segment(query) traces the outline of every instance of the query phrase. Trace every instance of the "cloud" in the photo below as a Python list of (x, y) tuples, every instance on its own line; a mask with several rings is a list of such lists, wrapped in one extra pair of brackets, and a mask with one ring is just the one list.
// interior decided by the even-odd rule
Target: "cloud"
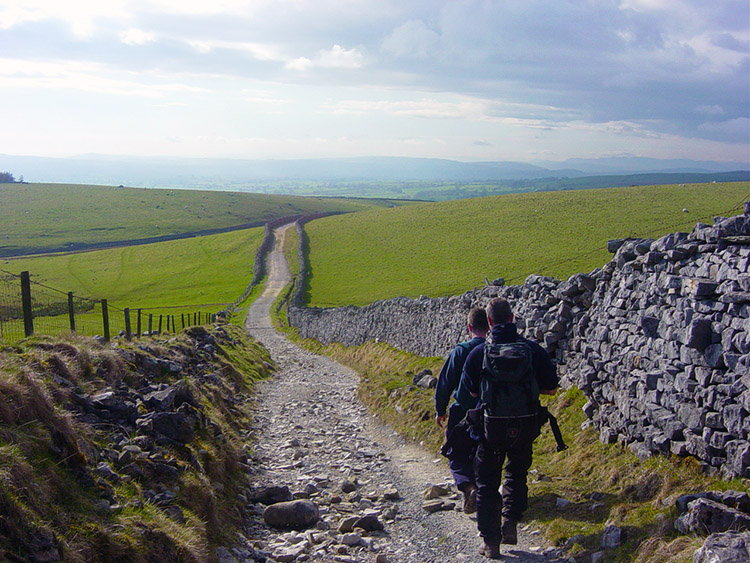
[(126, 20), (130, 17), (127, 8), (127, 0), (108, 0), (104, 2), (97, 0), (68, 0), (61, 2), (54, 0), (24, 0), (20, 2), (16, 0), (0, 0), (0, 29), (8, 29), (26, 22), (38, 22), (48, 20), (59, 20), (65, 22), (73, 33), (79, 37), (89, 37), (95, 32), (97, 21), (103, 18)]
[(287, 62), (285, 66), (287, 69), (304, 72), (317, 68), (332, 69), (348, 69), (348, 70), (361, 68), (364, 64), (364, 56), (356, 49), (346, 49), (337, 44), (329, 50), (322, 50), (318, 52), (314, 58), (300, 57), (294, 59)]
[(205, 92), (204, 88), (177, 83), (162, 83), (149, 84), (147, 80), (156, 78), (149, 76), (139, 76), (140, 80), (129, 80), (121, 78), (114, 78), (107, 76), (108, 70), (105, 66), (93, 63), (45, 62), (22, 62), (10, 59), (0, 59), (0, 76), (6, 89), (14, 89), (31, 88), (37, 90), (73, 90), (98, 94), (131, 97), (166, 98), (179, 92)]
[(248, 42), (233, 41), (210, 39), (212, 40), (187, 40), (187, 44), (193, 49), (199, 53), (206, 54), (221, 50), (237, 52), (247, 54), (260, 61), (279, 61), (284, 59), (275, 47), (267, 44)]
[(700, 132), (707, 133), (709, 137), (717, 139), (725, 140), (729, 142), (746, 143), (750, 143), (750, 118), (744, 117), (740, 117), (718, 122), (707, 122), (703, 123), (698, 126)]
[(422, 20), (411, 20), (395, 28), (392, 33), (383, 40), (381, 45), (383, 52), (397, 57), (421, 59), (426, 59), (435, 53), (439, 45), (440, 37), (436, 32), (428, 28)]
[(696, 112), (700, 114), (705, 115), (714, 116), (721, 115), (725, 112), (721, 106), (715, 104), (713, 105), (701, 105), (696, 108)]
[(154, 42), (156, 39), (156, 34), (152, 32), (148, 32), (137, 29), (129, 29), (119, 33), (120, 40), (127, 45), (143, 45)]

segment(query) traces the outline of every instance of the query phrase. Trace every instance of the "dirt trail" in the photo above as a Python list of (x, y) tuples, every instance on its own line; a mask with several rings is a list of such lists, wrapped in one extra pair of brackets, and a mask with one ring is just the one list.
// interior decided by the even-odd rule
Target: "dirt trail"
[[(477, 536), (475, 519), (457, 510), (442, 511), (430, 514), (423, 509), (423, 491), (428, 485), (450, 482), (450, 474), (444, 464), (424, 450), (407, 442), (372, 417), (356, 398), (358, 374), (326, 357), (315, 355), (296, 346), (272, 328), (269, 311), (274, 299), (292, 279), (282, 251), (287, 225), (276, 230), (276, 243), (268, 263), (269, 278), (264, 292), (249, 309), (245, 329), (269, 349), (278, 369), (274, 377), (257, 386), (257, 422), (252, 431), (259, 480), (289, 487), (293, 491), (307, 490), (321, 506), (321, 513), (332, 529), (325, 533), (333, 545), (312, 541), (304, 551), (297, 548), (302, 540), (294, 535), (267, 528), (260, 520), (254, 527), (254, 539), (263, 541), (267, 551), (274, 554), (274, 560), (373, 562), (379, 553), (390, 563), (484, 562), (488, 560), (477, 553), (480, 542)], [(336, 550), (342, 538), (335, 529), (340, 519), (353, 509), (357, 513), (370, 511), (378, 514), (386, 529), (349, 548)], [(504, 560), (516, 563), (558, 561), (555, 552), (544, 547), (537, 532), (521, 529), (518, 546), (503, 547)], [(327, 501), (333, 495), (347, 496), (339, 488), (344, 480), (356, 480), (362, 497), (338, 504)], [(392, 488), (398, 489), (400, 500), (383, 501), (382, 492)]]

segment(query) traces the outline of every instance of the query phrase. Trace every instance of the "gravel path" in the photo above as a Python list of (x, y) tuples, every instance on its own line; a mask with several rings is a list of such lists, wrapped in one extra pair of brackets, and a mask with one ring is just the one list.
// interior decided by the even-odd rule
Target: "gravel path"
[[(246, 320), (246, 330), (269, 349), (278, 369), (273, 378), (258, 385), (256, 394), (257, 414), (253, 435), (254, 458), (258, 480), (269, 484), (286, 485), (300, 497), (308, 497), (319, 505), (323, 520), (314, 531), (286, 533), (266, 527), (260, 516), (252, 526), (252, 539), (276, 561), (316, 561), (412, 563), (445, 562), (483, 562), (488, 560), (476, 553), (480, 544), (474, 516), (468, 516), (456, 509), (429, 513), (423, 509), (423, 491), (431, 484), (452, 484), (447, 466), (424, 450), (405, 441), (371, 416), (356, 398), (358, 374), (326, 357), (315, 355), (296, 346), (272, 328), (269, 311), (274, 298), (291, 278), (281, 250), (286, 226), (276, 230), (276, 246), (269, 259), (269, 278), (265, 292), (251, 307)], [(558, 561), (557, 552), (544, 546), (538, 533), (523, 527), (519, 531), (519, 545), (503, 547), (504, 560), (517, 563)], [(360, 538), (338, 532), (340, 520), (353, 515), (373, 514), (385, 528)], [(453, 498), (444, 495), (443, 501), (461, 506), (460, 498), (452, 487)], [(355, 492), (343, 493), (342, 483), (356, 484)]]

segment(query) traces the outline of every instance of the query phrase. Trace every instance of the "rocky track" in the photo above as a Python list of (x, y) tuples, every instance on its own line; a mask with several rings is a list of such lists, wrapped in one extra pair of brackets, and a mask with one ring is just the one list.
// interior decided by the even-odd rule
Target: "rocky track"
[[(269, 279), (265, 293), (252, 306), (246, 319), (246, 330), (269, 349), (278, 368), (273, 378), (257, 386), (257, 420), (252, 431), (254, 469), (258, 484), (287, 487), (295, 498), (307, 498), (318, 506), (321, 519), (314, 528), (303, 531), (292, 531), (270, 528), (262, 520), (262, 503), (248, 531), (256, 550), (273, 561), (319, 561), (408, 563), (488, 561), (477, 553), (480, 541), (477, 535), (475, 518), (460, 512), (461, 501), (451, 483), (450, 474), (442, 461), (403, 439), (369, 415), (356, 398), (358, 374), (328, 358), (313, 354), (294, 345), (272, 328), (269, 312), (274, 298), (291, 278), (281, 250), (286, 226), (276, 230), (276, 246), (269, 259)], [(518, 545), (503, 547), (504, 560), (517, 563), (559, 561), (558, 552), (545, 546), (538, 532), (522, 526)], [(423, 493), (430, 485), (449, 485), (449, 493), (441, 496), (442, 509), (435, 512), (425, 510)], [(359, 525), (373, 530), (351, 529), (355, 517), (365, 517), (370, 525)]]

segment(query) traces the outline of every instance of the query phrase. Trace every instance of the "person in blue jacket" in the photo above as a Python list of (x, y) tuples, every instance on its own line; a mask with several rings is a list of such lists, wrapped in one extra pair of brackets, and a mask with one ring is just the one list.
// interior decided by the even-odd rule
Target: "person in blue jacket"
[[(467, 318), (468, 329), (471, 339), (460, 343), (453, 349), (440, 372), (435, 392), (436, 423), (441, 428), (445, 427), (446, 439), (465, 416), (467, 411), (476, 407), (478, 402), (461, 383), (461, 378), (465, 361), (471, 351), (479, 345), (484, 343), (489, 327), (485, 310), (481, 308), (473, 308)], [(449, 466), (457, 487), (463, 493), (464, 499), (463, 509), (465, 513), (470, 514), (476, 511), (476, 486), (473, 467), (476, 444), (466, 435), (461, 437), (454, 436), (451, 441), (452, 445), (443, 452), (449, 459)], [(451, 398), (455, 399), (448, 409)]]

